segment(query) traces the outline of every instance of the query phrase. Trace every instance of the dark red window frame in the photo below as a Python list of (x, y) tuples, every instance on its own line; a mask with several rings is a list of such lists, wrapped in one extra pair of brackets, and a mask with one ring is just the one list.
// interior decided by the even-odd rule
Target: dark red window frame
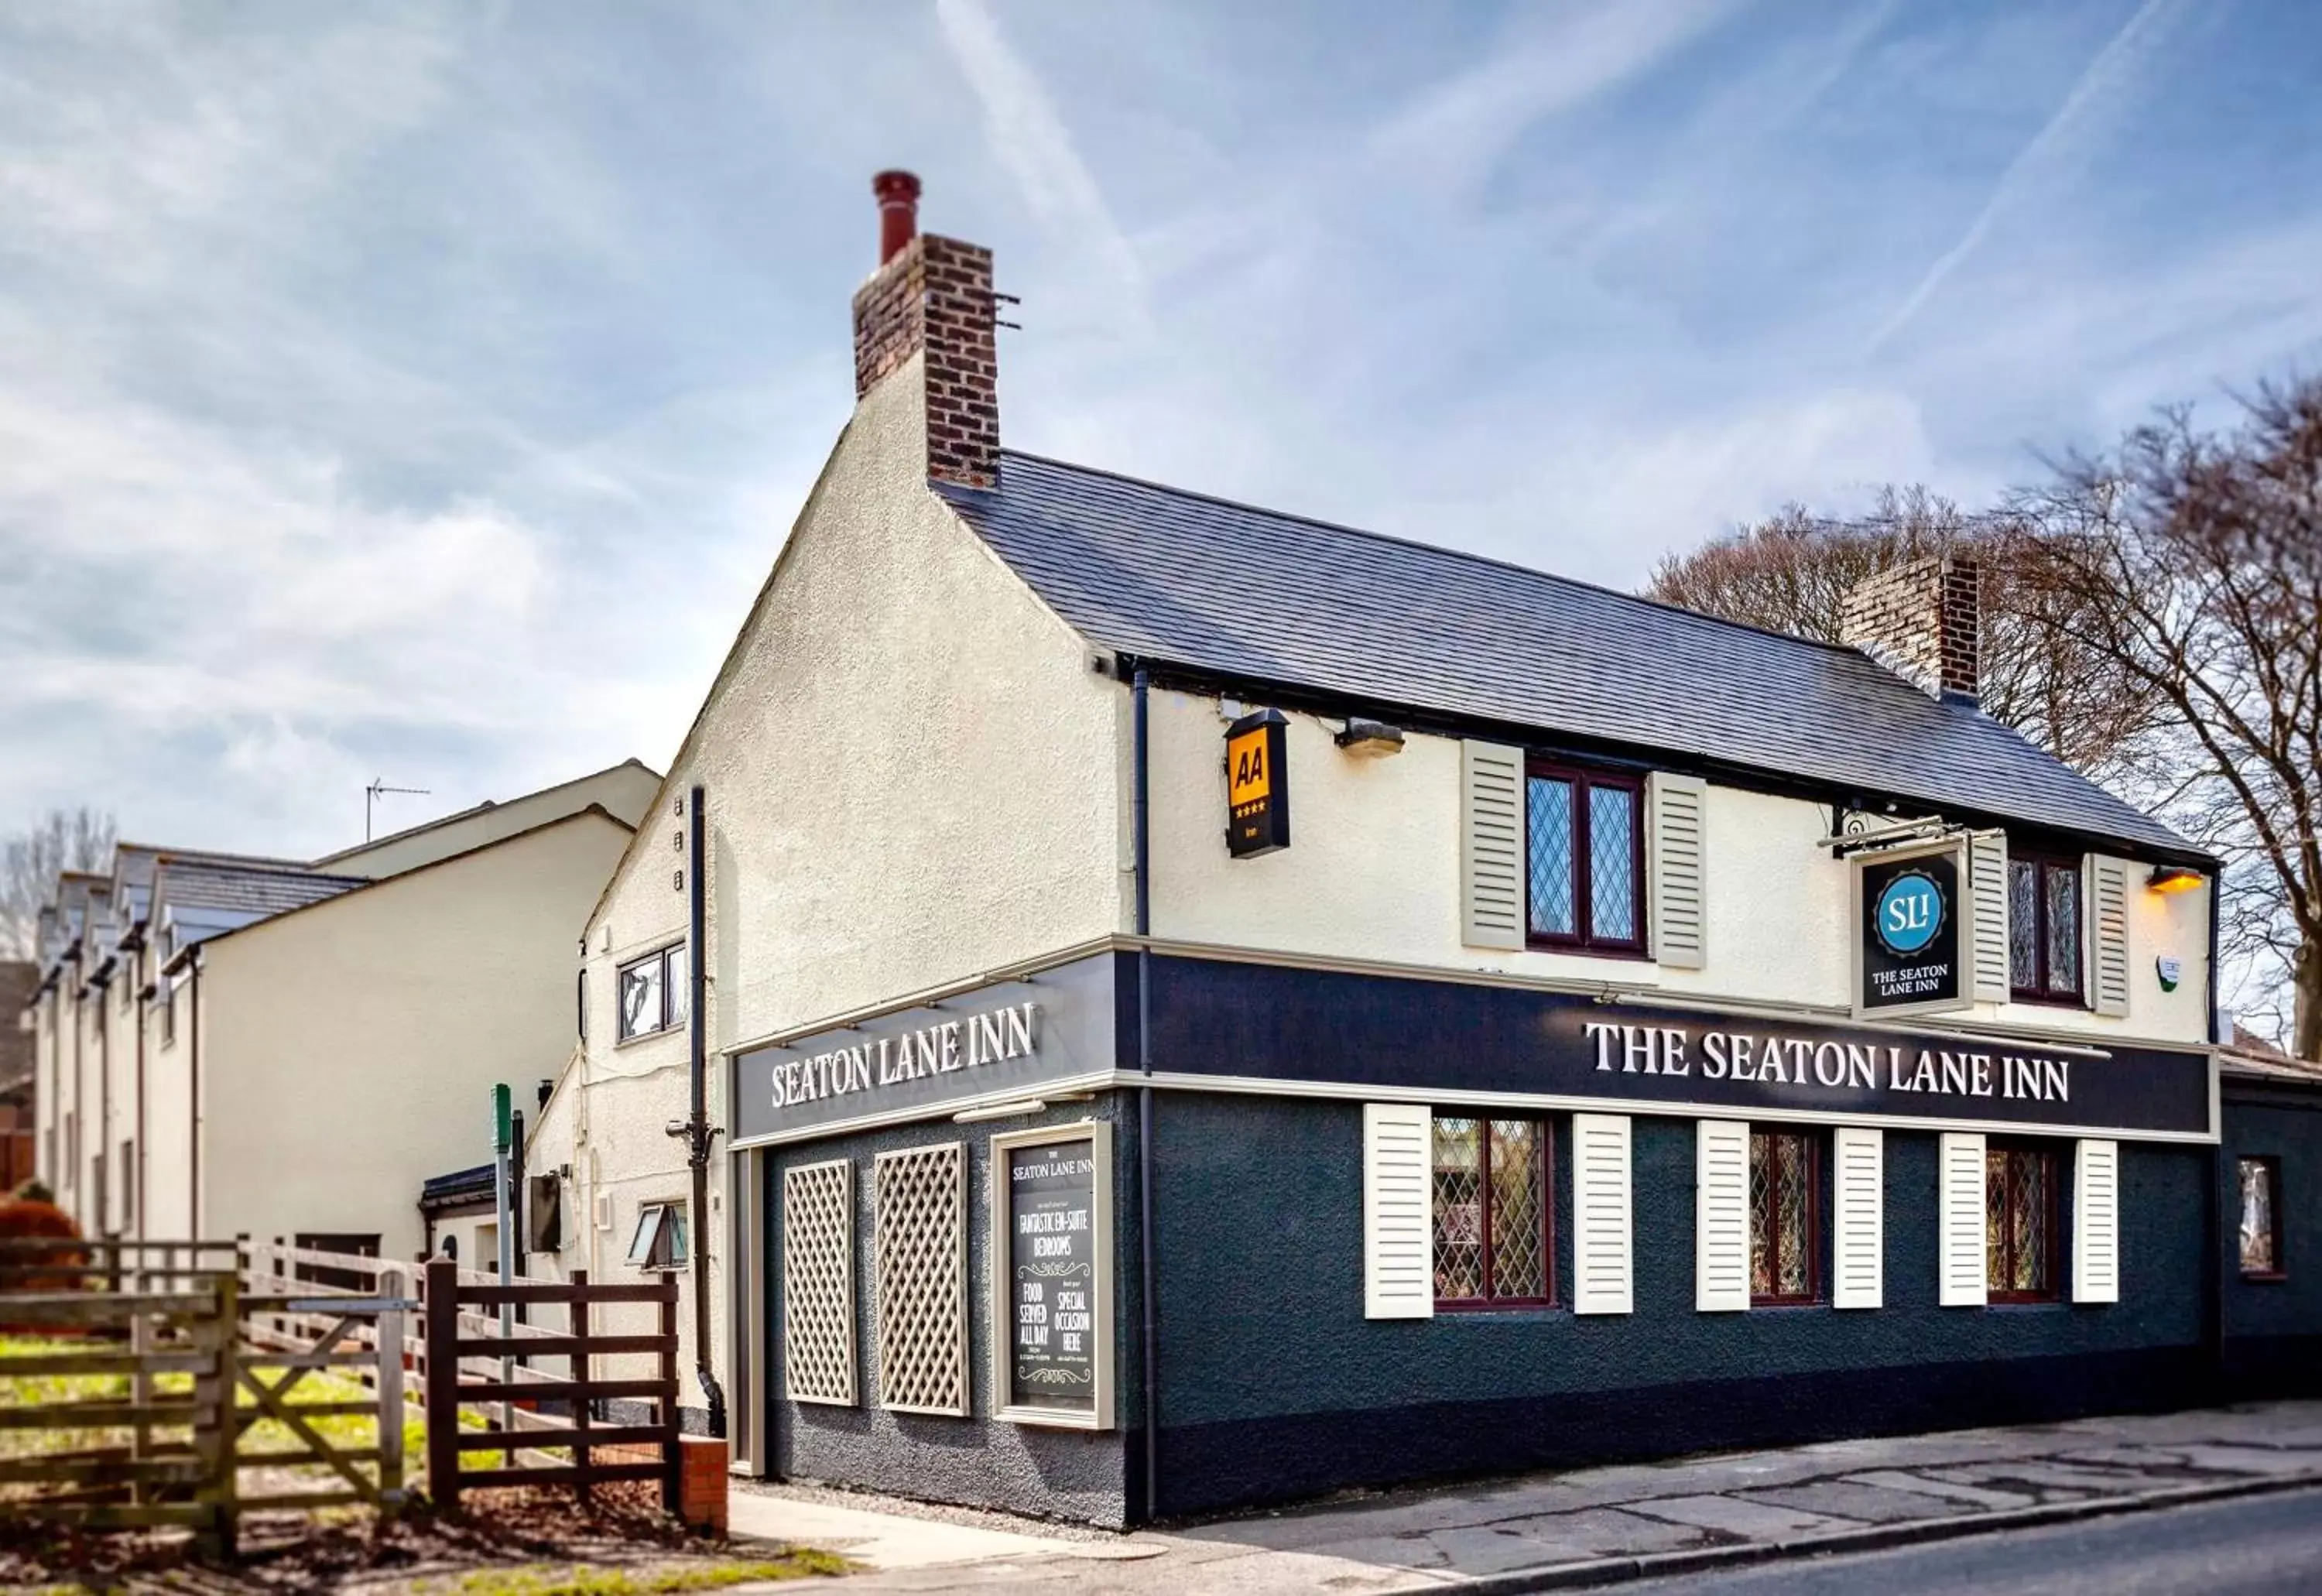
[[(1805, 1286), (1803, 1293), (1759, 1293), (1754, 1290), (1758, 1223), (1754, 1167), (1751, 1188), (1751, 1235), (1752, 1307), (1812, 1306), (1824, 1300), (1823, 1239), (1824, 1232), (1823, 1208), (1823, 1137), (1816, 1133), (1772, 1128), (1761, 1130), (1752, 1126), (1751, 1160), (1755, 1164), (1756, 1139), (1760, 1136), (1794, 1140), (1804, 1145), (1804, 1177), (1805, 1183)], [(1778, 1245), (1778, 1227), (1771, 1233), (1777, 1247), (1772, 1277), (1780, 1279), (1782, 1256)]]
[[(2013, 1279), (2018, 1256), (2013, 1245), (2016, 1227), (1990, 1211), (1988, 1161), (1992, 1157), (2038, 1160), (2043, 1167), (2043, 1185), (2046, 1212), (2043, 1227), (2042, 1287), (2032, 1290), (2015, 1290), (1988, 1285), (1987, 1300), (1997, 1305), (2052, 1303), (2061, 1300), (2061, 1160), (2055, 1147), (2037, 1143), (1987, 1142), (1987, 1268), (1988, 1272), (1990, 1226), (1998, 1222), (2003, 1239), (2000, 1279)], [(2003, 1181), (2003, 1193), (2014, 1193), (2016, 1181)]]
[(1486, 1296), (1467, 1298), (1435, 1298), (1435, 1309), (1440, 1312), (1481, 1312), (1555, 1307), (1557, 1280), (1554, 1218), (1554, 1122), (1549, 1118), (1521, 1115), (1495, 1115), (1486, 1110), (1437, 1110), (1437, 1117), (1473, 1120), (1479, 1127), (1479, 1181), (1478, 1193), (1481, 1256), (1479, 1276), (1488, 1294), (1494, 1282), (1493, 1249), (1495, 1233), (1490, 1126), (1493, 1120), (1522, 1120), (1536, 1126), (1540, 1164), (1541, 1274), (1543, 1295), (1527, 1297)]
[[(2086, 1007), (2087, 922), (2081, 859), (2034, 849), (2010, 847), (2008, 888), (2013, 913), (2014, 871), (2020, 865), (2031, 865), (2034, 871), (2034, 967), (2031, 985), (2019, 984), (2022, 972), (2015, 969), (2013, 945), (2010, 949), (2010, 989), (2015, 1001), (2067, 1007)], [(2051, 987), (2050, 878), (2052, 872), (2066, 872), (2073, 878), (2078, 955), (2071, 971), (2072, 985), (2069, 990)]]
[[(1532, 756), (1526, 761), (1524, 793), (1524, 924), (1528, 947), (1638, 958), (1650, 957), (1647, 881), (1645, 864), (1645, 782), (1641, 775), (1604, 771)], [(1574, 935), (1540, 933), (1533, 928), (1530, 816), (1531, 781), (1539, 777), (1570, 782), (1574, 798), (1573, 828)], [(1635, 935), (1625, 940), (1594, 935), (1594, 869), (1588, 794), (1595, 788), (1620, 789), (1631, 794), (1632, 807), (1630, 868), (1633, 896)]]
[[(2244, 1164), (2255, 1164), (2264, 1169), (2268, 1190), (2272, 1266), (2254, 1270), (2244, 1265), (2240, 1270), (2242, 1279), (2253, 1281), (2280, 1281), (2289, 1278), (2283, 1249), (2284, 1236), (2281, 1162), (2278, 1156), (2268, 1154), (2237, 1156), (2235, 1163), (2235, 1201), (2237, 1216), (2241, 1207), (2240, 1173)], [(2236, 1247), (2238, 1263), (2240, 1226), (2236, 1224)]]

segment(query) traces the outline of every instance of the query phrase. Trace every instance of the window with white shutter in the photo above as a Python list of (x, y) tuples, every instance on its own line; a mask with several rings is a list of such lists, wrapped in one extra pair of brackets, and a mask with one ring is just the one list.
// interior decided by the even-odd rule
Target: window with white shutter
[(1582, 1114), (1574, 1116), (1574, 1274), (1573, 1311), (1577, 1314), (1626, 1314), (1632, 1311), (1631, 1211), (1631, 1121), (1627, 1117)]
[(1840, 1126), (1833, 1134), (1833, 1178), (1832, 1304), (1836, 1309), (1878, 1309), (1883, 1303), (1883, 1132), (1874, 1127)]
[(2088, 1303), (2114, 1303), (2119, 1301), (2117, 1217), (2118, 1209), (2118, 1143), (2109, 1140), (2081, 1140), (2077, 1146), (2073, 1209), (2073, 1301)]
[(1522, 749), (1472, 741), (1462, 743), (1461, 799), (1461, 896), (1462, 941), (1465, 945), (1513, 950), (1525, 945), (1525, 910), (1523, 823), (1524, 758)]
[(1970, 841), (1972, 980), (1974, 999), (1979, 1002), (2007, 1003), (2011, 996), (2008, 851), (2006, 832), (1994, 830), (1973, 833)]
[(1943, 1133), (1938, 1141), (1938, 1244), (1939, 1301), (1942, 1306), (1983, 1306), (1987, 1301), (1986, 1254), (1986, 1165), (1984, 1135), (1971, 1133)]
[(1751, 1300), (1750, 1128), (1745, 1122), (1701, 1120), (1696, 1128), (1696, 1309), (1703, 1312), (1748, 1310)]
[(1430, 1161), (1431, 1112), (1426, 1107), (1394, 1104), (1365, 1104), (1363, 1120), (1364, 1151), (1363, 1186), (1365, 1311), (1368, 1318), (1430, 1318), (1433, 1311), (1431, 1190)]
[(1706, 784), (1700, 778), (1656, 771), (1648, 780), (1651, 834), (1651, 931), (1656, 962), (1671, 968), (1701, 969), (1705, 965), (1705, 882), (1706, 865)]
[(2085, 861), (2084, 872), (2089, 892), (2088, 930), (2090, 1007), (2098, 1016), (2126, 1017), (2130, 1005), (2130, 959), (2128, 942), (2129, 866), (2123, 860), (2091, 854)]

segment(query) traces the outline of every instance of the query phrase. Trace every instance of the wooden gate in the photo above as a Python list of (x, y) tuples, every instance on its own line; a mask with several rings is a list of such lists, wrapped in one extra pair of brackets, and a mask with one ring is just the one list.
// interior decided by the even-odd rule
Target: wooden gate
[[(405, 1474), (405, 1319), (419, 1304), (408, 1295), (408, 1275), (398, 1265), (382, 1266), (374, 1293), (336, 1291), (264, 1269), (265, 1259), (245, 1253), (238, 1387), (251, 1401), (238, 1411), (238, 1468), (323, 1467), (336, 1478), (322, 1488), (241, 1496), (242, 1508), (304, 1508), (355, 1503), (371, 1505), (385, 1520), (398, 1516), (407, 1502)], [(327, 1436), (314, 1421), (344, 1416), (374, 1419), (370, 1445)], [(294, 1445), (261, 1450), (241, 1445), (253, 1427), (270, 1418), (289, 1433)], [(356, 1377), (335, 1392), (295, 1394), (315, 1372), (340, 1370)]]

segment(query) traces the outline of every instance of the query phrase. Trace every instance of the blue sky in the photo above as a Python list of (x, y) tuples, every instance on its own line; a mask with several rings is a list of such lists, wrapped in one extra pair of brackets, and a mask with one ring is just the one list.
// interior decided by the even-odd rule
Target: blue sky
[(1883, 480), (1921, 480), (1970, 503), (2038, 472), (2038, 452), (2102, 441), (2162, 400), (2204, 400), (2322, 358), (2322, 9), (2294, 0), (2080, 0), (2045, 5), (1636, 0), (1610, 5), (840, 3), (118, 5), (79, 0), (0, 12), (0, 830), (52, 802), (98, 802), (137, 838), (306, 853), (354, 840), (369, 778), (433, 790), (386, 812), (394, 825), (675, 746), (851, 402), (846, 301), (875, 247), (869, 174), (899, 164), (924, 174), (928, 226), (992, 245), (1026, 327), (1001, 343), (1003, 433), (1010, 444), (1632, 587), (1658, 556), (1792, 500), (1842, 508)]

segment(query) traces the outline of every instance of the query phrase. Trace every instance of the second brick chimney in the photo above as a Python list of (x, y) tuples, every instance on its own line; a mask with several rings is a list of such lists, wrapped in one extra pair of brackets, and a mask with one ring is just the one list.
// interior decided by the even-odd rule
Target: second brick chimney
[(917, 233), (915, 217), (920, 182), (909, 172), (886, 171), (873, 180), (881, 210), (882, 261), (853, 299), (857, 401), (920, 354), (923, 361), (928, 478), (987, 490), (998, 487), (1000, 464), (996, 357), (996, 315), (990, 251), (960, 241)]
[(1936, 698), (1974, 706), (1979, 702), (1980, 570), (1972, 555), (1952, 552), (1914, 559), (1859, 583), (1843, 599), (1842, 638)]

